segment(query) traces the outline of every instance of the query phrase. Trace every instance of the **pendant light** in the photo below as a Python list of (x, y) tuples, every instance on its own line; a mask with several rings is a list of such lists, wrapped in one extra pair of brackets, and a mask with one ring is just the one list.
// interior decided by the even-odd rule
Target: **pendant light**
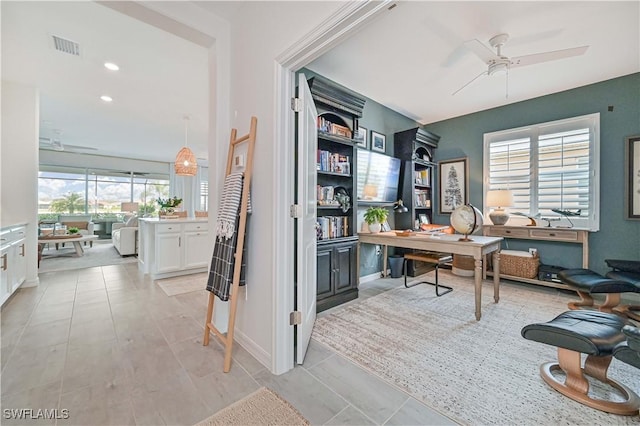
[(196, 158), (193, 152), (187, 147), (188, 143), (188, 123), (189, 117), (185, 115), (184, 119), (185, 123), (185, 145), (177, 154), (174, 166), (175, 174), (181, 176), (195, 176), (197, 172), (197, 163)]

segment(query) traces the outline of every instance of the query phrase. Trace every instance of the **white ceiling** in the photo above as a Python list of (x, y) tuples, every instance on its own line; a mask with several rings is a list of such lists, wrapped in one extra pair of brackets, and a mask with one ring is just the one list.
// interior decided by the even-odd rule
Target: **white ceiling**
[[(357, 34), (312, 63), (308, 68), (424, 124), (557, 92), (640, 71), (639, 1), (615, 2), (555, 2), (455, 2), (402, 2)], [(488, 39), (500, 33), (509, 33), (510, 39), (501, 53), (511, 57), (588, 45), (588, 51), (581, 56), (509, 70), (509, 98), (505, 99), (505, 74), (482, 77), (454, 96), (454, 92), (487, 68), (484, 63), (464, 46), (465, 41), (477, 39), (488, 45)]]
[[(343, 43), (309, 65), (311, 69), (422, 123), (428, 123), (600, 81), (640, 71), (639, 2), (572, 2), (400, 2)], [(95, 147), (102, 154), (167, 161), (171, 161), (184, 142), (184, 115), (189, 115), (189, 145), (199, 158), (207, 158), (208, 70), (207, 49), (93, 2), (2, 2), (2, 78), (40, 87), (41, 96), (41, 137), (57, 137), (53, 130), (62, 130), (62, 144)], [(510, 70), (509, 75), (509, 98), (505, 99), (504, 75), (481, 78), (455, 96), (451, 94), (485, 69), (485, 65), (464, 47), (464, 41), (476, 38), (484, 42), (502, 31), (512, 36), (502, 53), (510, 57), (586, 45), (590, 46), (584, 56)], [(205, 13), (212, 12), (230, 21), (241, 20), (242, 2), (196, 2)], [(56, 52), (50, 40), (53, 34), (78, 42), (83, 53), (80, 58)], [(106, 70), (102, 63), (108, 60), (118, 63), (122, 69), (115, 73)], [(115, 100), (107, 105), (98, 99), (107, 93)]]

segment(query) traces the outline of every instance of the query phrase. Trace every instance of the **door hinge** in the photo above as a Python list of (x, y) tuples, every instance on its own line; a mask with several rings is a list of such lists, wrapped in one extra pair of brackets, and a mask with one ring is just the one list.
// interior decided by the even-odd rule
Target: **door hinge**
[(301, 206), (297, 204), (294, 204), (290, 206), (290, 216), (293, 218), (300, 218), (302, 215), (302, 211)]
[(302, 321), (302, 313), (299, 311), (292, 311), (290, 314), (290, 325), (300, 325)]
[(299, 98), (291, 98), (291, 109), (295, 112), (300, 112), (301, 108), (301, 103)]

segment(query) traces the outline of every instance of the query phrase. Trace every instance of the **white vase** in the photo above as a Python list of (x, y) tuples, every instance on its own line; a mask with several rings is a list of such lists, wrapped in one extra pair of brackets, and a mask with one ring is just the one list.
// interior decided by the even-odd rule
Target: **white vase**
[(376, 222), (377, 223), (373, 223), (369, 224), (369, 229), (371, 233), (379, 233), (381, 230), (381, 224)]

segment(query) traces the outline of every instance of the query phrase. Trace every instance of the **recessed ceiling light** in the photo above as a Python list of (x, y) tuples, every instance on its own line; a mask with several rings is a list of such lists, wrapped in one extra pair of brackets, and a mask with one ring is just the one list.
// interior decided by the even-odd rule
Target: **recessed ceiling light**
[(117, 64), (109, 62), (105, 62), (104, 64), (105, 68), (106, 68), (112, 71), (117, 71), (119, 70), (119, 66)]
[(112, 102), (113, 99), (109, 96), (108, 95), (104, 95), (99, 98), (105, 102)]

